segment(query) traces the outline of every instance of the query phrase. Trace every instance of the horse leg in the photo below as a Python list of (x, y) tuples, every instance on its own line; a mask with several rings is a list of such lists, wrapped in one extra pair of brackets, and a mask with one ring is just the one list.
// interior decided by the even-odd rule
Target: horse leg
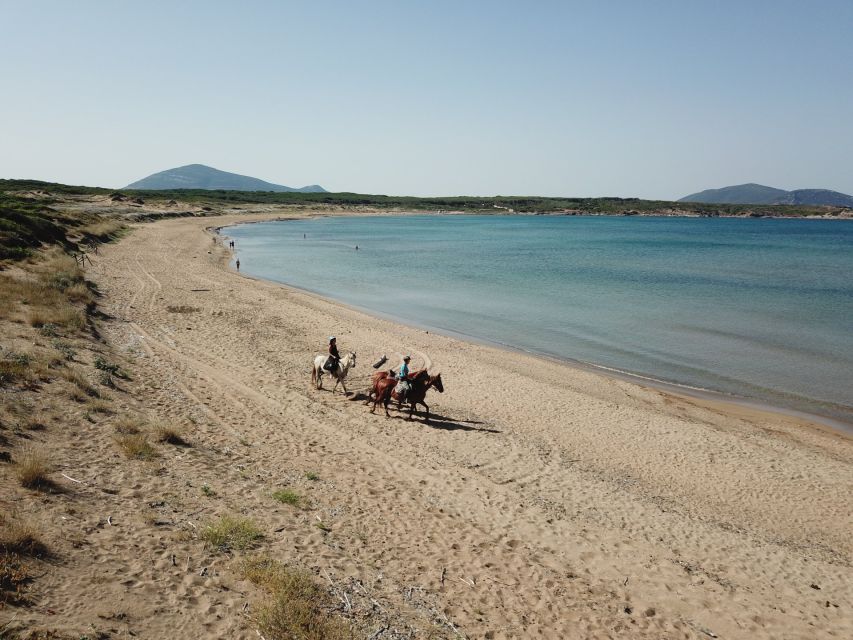
[(343, 389), (344, 394), (347, 395), (347, 391), (344, 380), (343, 379), (339, 380), (339, 381)]
[(426, 412), (425, 419), (425, 424), (429, 424), (430, 411), (428, 405), (424, 402), (420, 403), (425, 407)]

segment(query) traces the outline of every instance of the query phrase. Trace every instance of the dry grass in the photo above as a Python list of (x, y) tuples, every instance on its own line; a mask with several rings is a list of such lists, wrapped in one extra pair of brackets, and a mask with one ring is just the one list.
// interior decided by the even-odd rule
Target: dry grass
[(154, 426), (153, 429), (155, 440), (162, 443), (166, 443), (178, 446), (190, 446), (186, 437), (184, 429), (180, 426), (170, 425), (159, 423)]
[(70, 368), (60, 370), (59, 372), (61, 376), (76, 387), (76, 389), (91, 398), (99, 398), (100, 394), (98, 390), (89, 383), (81, 374)]
[(48, 548), (41, 539), (41, 532), (35, 527), (28, 523), (21, 520), (14, 514), (10, 516), (3, 516), (0, 520), (0, 552), (37, 557), (42, 557), (49, 554)]
[(20, 422), (20, 426), (27, 431), (41, 431), (47, 429), (48, 418), (45, 412), (37, 410), (33, 413), (24, 417)]
[(10, 318), (16, 315), (18, 307), (25, 306), (28, 323), (52, 336), (59, 330), (81, 330), (87, 327), (86, 313), (80, 307), (89, 307), (94, 301), (94, 294), (85, 281), (83, 271), (72, 257), (58, 252), (49, 252), (43, 260), (37, 263), (25, 274), (4, 274), (0, 279), (0, 297), (9, 303), (0, 306), (0, 318)]
[(142, 419), (132, 416), (124, 416), (115, 422), (115, 430), (118, 434), (129, 435), (140, 434), (147, 424)]
[(242, 550), (255, 547), (263, 537), (262, 533), (251, 519), (231, 516), (222, 516), (218, 521), (207, 525), (203, 530), (201, 536), (204, 541), (213, 548), (220, 550)]
[(33, 372), (31, 368), (31, 361), (28, 356), (21, 354), (5, 353), (0, 360), (0, 386), (8, 385), (20, 381), (27, 381), (33, 378)]
[(48, 476), (50, 469), (50, 465), (49, 460), (45, 453), (35, 448), (29, 448), (22, 451), (20, 455), (16, 456), (15, 473), (21, 485), (27, 488), (34, 489), (41, 489), (48, 488), (53, 485)]
[(110, 415), (115, 412), (110, 403), (103, 400), (98, 399), (94, 399), (89, 402), (88, 406), (88, 410), (93, 413), (98, 413), (106, 415)]
[(105, 220), (85, 226), (77, 229), (84, 237), (102, 242), (106, 242), (119, 237), (126, 227), (122, 223), (112, 220)]
[[(0, 553), (0, 609), (6, 605), (21, 606), (29, 604), (25, 594), (27, 586), (32, 580), (32, 576), (26, 566), (20, 560), (19, 555), (12, 553)], [(5, 637), (4, 628), (0, 630), (1, 637)]]
[(48, 360), (42, 355), (5, 350), (0, 353), (0, 386), (7, 386), (14, 383), (18, 383), (31, 389), (36, 382), (49, 380), (51, 376), (49, 371), (50, 365), (54, 363)]
[(86, 283), (76, 283), (65, 289), (66, 300), (74, 304), (78, 304), (87, 305), (92, 304), (95, 300), (95, 295)]
[(126, 457), (133, 459), (152, 459), (158, 455), (157, 451), (150, 443), (145, 435), (141, 433), (136, 434), (118, 435), (114, 438), (117, 444)]
[(54, 332), (58, 328), (62, 328), (76, 330), (83, 330), (86, 326), (86, 318), (84, 313), (80, 310), (66, 304), (61, 305), (48, 306), (31, 309), (28, 315), (28, 321), (30, 325), (37, 328), (52, 327)]
[(326, 612), (336, 606), (327, 592), (316, 584), (308, 573), (291, 569), (281, 563), (268, 558), (256, 558), (246, 562), (243, 569), (244, 577), (266, 591), (271, 597), (270, 603), (260, 608), (256, 620), (264, 637), (270, 640), (282, 640), (296, 638), (303, 640), (341, 640), (354, 638), (353, 634), (344, 622), (329, 616)]

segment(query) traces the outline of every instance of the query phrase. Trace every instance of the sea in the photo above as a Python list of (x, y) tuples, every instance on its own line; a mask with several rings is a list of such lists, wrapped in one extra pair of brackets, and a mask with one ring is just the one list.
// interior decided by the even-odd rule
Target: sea
[[(638, 377), (652, 384), (675, 385), (689, 391), (719, 393), (731, 399), (816, 415), (848, 426), (853, 424), (853, 221), (839, 220), (577, 216), (465, 215), (405, 215), (366, 217), (322, 217), (238, 225), (222, 231), (234, 240), (243, 273), (304, 289), (384, 317), (431, 330)], [(345, 328), (329, 326), (329, 334)]]

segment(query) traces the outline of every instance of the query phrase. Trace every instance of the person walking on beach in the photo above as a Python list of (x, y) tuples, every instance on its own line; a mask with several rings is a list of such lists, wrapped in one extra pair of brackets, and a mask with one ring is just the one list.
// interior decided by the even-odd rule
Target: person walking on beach
[(236, 261), (236, 268), (238, 272), (240, 269), (240, 261), (238, 258)]
[(397, 391), (400, 403), (404, 403), (410, 389), (410, 383), (408, 379), (409, 372), (409, 363), (411, 359), (410, 355), (405, 355), (403, 359), (397, 374), (397, 378), (398, 382), (395, 390)]
[(329, 345), (328, 349), (329, 355), (325, 368), (334, 375), (336, 374), (340, 357), (336, 343), (336, 337), (330, 335), (329, 340)]

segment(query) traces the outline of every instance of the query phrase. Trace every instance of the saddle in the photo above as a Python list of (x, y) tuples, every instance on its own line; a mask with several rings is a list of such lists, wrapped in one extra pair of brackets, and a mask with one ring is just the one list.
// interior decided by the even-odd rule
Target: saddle
[(401, 399), (405, 399), (407, 395), (411, 388), (411, 383), (407, 380), (399, 380), (395, 387), (394, 391)]
[(330, 373), (330, 374), (334, 375), (337, 373), (333, 370), (334, 368), (334, 358), (331, 356), (329, 356), (323, 366), (323, 369)]

